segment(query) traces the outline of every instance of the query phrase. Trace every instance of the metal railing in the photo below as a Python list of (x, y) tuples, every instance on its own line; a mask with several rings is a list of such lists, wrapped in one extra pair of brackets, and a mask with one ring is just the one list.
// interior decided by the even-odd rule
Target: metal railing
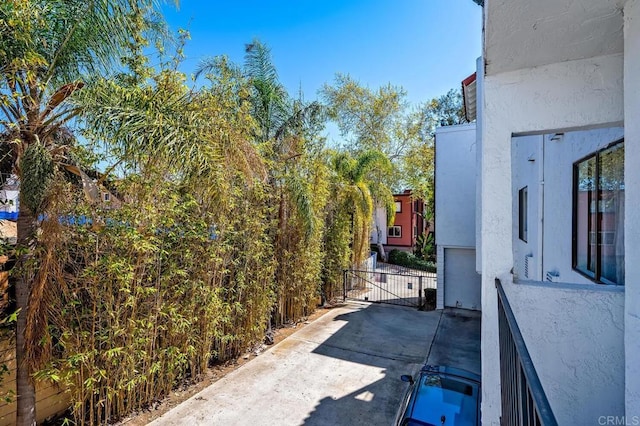
[(507, 426), (523, 426), (534, 425), (555, 426), (557, 423), (526, 346), (515, 318), (501, 284), (500, 280), (496, 278), (495, 282), (498, 296), (499, 343), (500, 359), (500, 372), (502, 411), (501, 424)]

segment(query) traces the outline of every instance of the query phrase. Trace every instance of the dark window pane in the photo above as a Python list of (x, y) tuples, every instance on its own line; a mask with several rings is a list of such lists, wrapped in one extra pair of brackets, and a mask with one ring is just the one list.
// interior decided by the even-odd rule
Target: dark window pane
[(586, 273), (595, 273), (596, 255), (597, 254), (595, 233), (597, 216), (597, 209), (595, 209), (596, 191), (596, 157), (594, 156), (582, 162), (577, 165), (577, 177), (576, 220), (576, 268)]
[(519, 238), (527, 243), (528, 235), (528, 187), (525, 187), (519, 190)]
[(619, 144), (602, 152), (599, 157), (600, 164), (599, 185), (600, 192), (599, 203), (599, 220), (598, 227), (602, 237), (600, 252), (601, 278), (620, 285), (624, 285), (624, 144)]

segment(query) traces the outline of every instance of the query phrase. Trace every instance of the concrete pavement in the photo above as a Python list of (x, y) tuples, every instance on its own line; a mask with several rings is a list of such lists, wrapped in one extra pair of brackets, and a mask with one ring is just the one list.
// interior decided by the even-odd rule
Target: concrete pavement
[(447, 308), (443, 313), (433, 344), (429, 353), (428, 363), (434, 365), (446, 365), (464, 369), (481, 375), (480, 342), (480, 323), (481, 313), (477, 311), (472, 311), (461, 309)]
[(444, 316), (440, 311), (424, 312), (404, 307), (359, 303), (350, 303), (343, 307), (335, 308), (318, 319), (157, 419), (150, 425), (267, 425), (271, 426), (290, 425), (388, 425), (392, 423), (406, 385), (399, 380), (400, 375), (414, 372), (423, 364), (430, 349), (432, 353), (437, 342), (436, 329)]

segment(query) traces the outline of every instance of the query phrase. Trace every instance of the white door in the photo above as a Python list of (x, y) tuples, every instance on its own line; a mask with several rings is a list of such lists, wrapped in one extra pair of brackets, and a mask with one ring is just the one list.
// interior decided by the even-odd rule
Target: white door
[(446, 307), (455, 307), (474, 310), (480, 310), (481, 306), (481, 276), (475, 272), (475, 249), (444, 248), (444, 301)]

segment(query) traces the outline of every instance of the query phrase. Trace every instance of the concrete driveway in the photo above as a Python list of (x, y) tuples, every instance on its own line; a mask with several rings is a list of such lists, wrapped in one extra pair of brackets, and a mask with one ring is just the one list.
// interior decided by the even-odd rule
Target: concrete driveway
[[(411, 308), (361, 303), (350, 303), (343, 307), (335, 308), (315, 321), (154, 421), (151, 425), (311, 425), (315, 426), (338, 425), (388, 425), (392, 423), (406, 385), (399, 380), (400, 375), (416, 371), (424, 362), (430, 352), (438, 356), (447, 351), (438, 349), (440, 344), (448, 344), (445, 338), (441, 343), (435, 334), (439, 323), (453, 325), (457, 318), (444, 315), (441, 311), (421, 312)], [(478, 351), (477, 358), (478, 373), (480, 364)], [(479, 318), (477, 342), (479, 347)]]
[(448, 308), (443, 311), (437, 331), (427, 359), (428, 363), (434, 365), (446, 365), (464, 369), (481, 375), (480, 342), (480, 325), (481, 313), (477, 311), (471, 311), (462, 309)]

